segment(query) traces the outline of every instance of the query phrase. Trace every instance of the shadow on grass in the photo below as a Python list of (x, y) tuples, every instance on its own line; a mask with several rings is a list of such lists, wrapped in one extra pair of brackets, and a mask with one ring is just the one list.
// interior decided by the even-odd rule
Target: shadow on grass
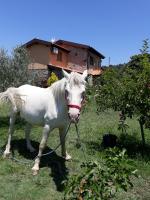
[[(126, 134), (122, 134), (117, 140), (117, 144), (116, 146), (121, 149), (125, 148), (129, 157), (135, 159), (141, 159), (145, 161), (150, 161), (150, 145), (148, 144), (145, 145), (145, 147), (143, 147), (142, 142), (135, 137), (137, 136), (133, 136)], [(106, 149), (105, 148), (103, 145), (102, 139), (98, 139), (97, 141), (92, 141), (88, 142), (88, 141), (85, 142), (87, 147), (90, 151), (89, 152), (97, 151), (102, 152)]]
[[(4, 128), (8, 127), (9, 129), (9, 116), (4, 116), (6, 117), (0, 117), (0, 128)], [(15, 125), (15, 129), (19, 129), (24, 127), (22, 126), (26, 124), (25, 123), (23, 119), (21, 119), (18, 115), (16, 118)]]
[[(67, 169), (65, 163), (65, 159), (64, 159), (56, 154), (54, 151), (52, 154), (45, 156), (42, 157), (41, 160), (40, 168), (46, 167), (50, 168), (50, 175), (53, 179), (54, 183), (55, 182), (57, 190), (59, 191), (63, 191), (64, 188), (63, 181), (67, 179), (68, 170)], [(26, 143), (25, 139), (20, 139), (18, 140), (13, 140), (12, 143), (12, 153), (15, 157), (15, 150), (17, 150), (20, 155), (26, 159), (28, 159), (30, 165), (30, 161), (34, 160), (38, 153), (39, 145), (39, 143), (34, 141), (31, 141), (33, 146), (37, 151), (33, 153), (29, 152), (26, 147)], [(43, 153), (46, 153), (53, 150), (48, 147), (46, 147)], [(20, 159), (21, 162), (24, 159)], [(32, 162), (31, 163), (32, 165)], [(34, 165), (34, 162), (33, 163)]]
[(150, 146), (149, 144), (145, 144), (145, 145), (143, 148), (142, 141), (137, 139), (136, 136), (125, 134), (121, 134), (119, 138), (118, 139), (118, 146), (119, 148), (123, 148), (127, 149), (128, 156), (130, 156), (132, 158), (140, 158), (146, 161), (149, 161), (150, 159)]

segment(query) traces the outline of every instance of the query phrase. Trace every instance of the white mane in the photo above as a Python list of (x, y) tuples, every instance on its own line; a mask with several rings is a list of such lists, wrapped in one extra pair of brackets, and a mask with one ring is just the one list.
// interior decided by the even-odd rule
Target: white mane
[(74, 85), (75, 86), (85, 85), (86, 82), (85, 81), (81, 76), (81, 75), (75, 72), (72, 72), (70, 75), (69, 79), (67, 81), (66, 78), (60, 79), (62, 80), (57, 81), (50, 86), (49, 88), (52, 90), (55, 97), (59, 97), (61, 94), (61, 96), (64, 95), (64, 91), (65, 89), (66, 83), (68, 83), (71, 89)]
[(57, 81), (50, 86), (49, 89), (52, 90), (54, 97), (58, 97), (63, 95), (64, 93), (65, 86), (66, 80), (64, 77), (63, 79), (62, 79), (58, 81)]

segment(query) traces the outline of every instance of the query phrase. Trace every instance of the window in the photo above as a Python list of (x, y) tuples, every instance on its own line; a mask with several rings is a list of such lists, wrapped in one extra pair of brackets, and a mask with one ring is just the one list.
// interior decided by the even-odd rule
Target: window
[(94, 63), (94, 59), (91, 55), (90, 58), (90, 65), (92, 65), (93, 67)]
[(54, 47), (52, 47), (52, 51), (54, 54), (58, 54), (58, 48)]
[(57, 61), (62, 61), (62, 52), (58, 51), (57, 57)]
[(101, 58), (98, 62), (98, 66), (101, 67), (101, 62), (102, 62)]

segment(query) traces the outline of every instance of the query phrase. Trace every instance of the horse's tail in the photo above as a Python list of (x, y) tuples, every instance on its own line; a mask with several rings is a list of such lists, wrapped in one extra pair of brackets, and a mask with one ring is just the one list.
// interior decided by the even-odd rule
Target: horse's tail
[(8, 91), (7, 89), (5, 92), (1, 92), (0, 95), (0, 103), (4, 103), (8, 102), (8, 98), (9, 100), (8, 96), (9, 98)]
[(16, 88), (8, 88), (5, 92), (1, 92), (0, 95), (0, 103), (10, 103), (12, 107), (12, 108), (16, 113), (18, 109), (19, 108), (17, 108), (20, 102), (21, 102), (21, 98), (19, 96), (16, 92), (16, 90), (15, 92)]

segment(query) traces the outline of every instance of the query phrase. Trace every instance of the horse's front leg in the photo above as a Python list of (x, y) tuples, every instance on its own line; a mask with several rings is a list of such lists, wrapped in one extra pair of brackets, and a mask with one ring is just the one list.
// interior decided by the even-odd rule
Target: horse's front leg
[(42, 154), (43, 151), (46, 145), (50, 130), (50, 126), (49, 125), (45, 125), (43, 129), (43, 134), (42, 139), (39, 146), (39, 151), (37, 157), (36, 157), (34, 165), (32, 169), (33, 173), (33, 175), (37, 175), (37, 174), (39, 170), (40, 161)]
[(71, 158), (71, 156), (67, 153), (66, 148), (65, 142), (66, 138), (66, 134), (67, 126), (66, 126), (62, 128), (59, 128), (59, 132), (61, 145), (61, 149), (62, 157), (66, 158), (64, 159), (66, 160), (70, 160)]

